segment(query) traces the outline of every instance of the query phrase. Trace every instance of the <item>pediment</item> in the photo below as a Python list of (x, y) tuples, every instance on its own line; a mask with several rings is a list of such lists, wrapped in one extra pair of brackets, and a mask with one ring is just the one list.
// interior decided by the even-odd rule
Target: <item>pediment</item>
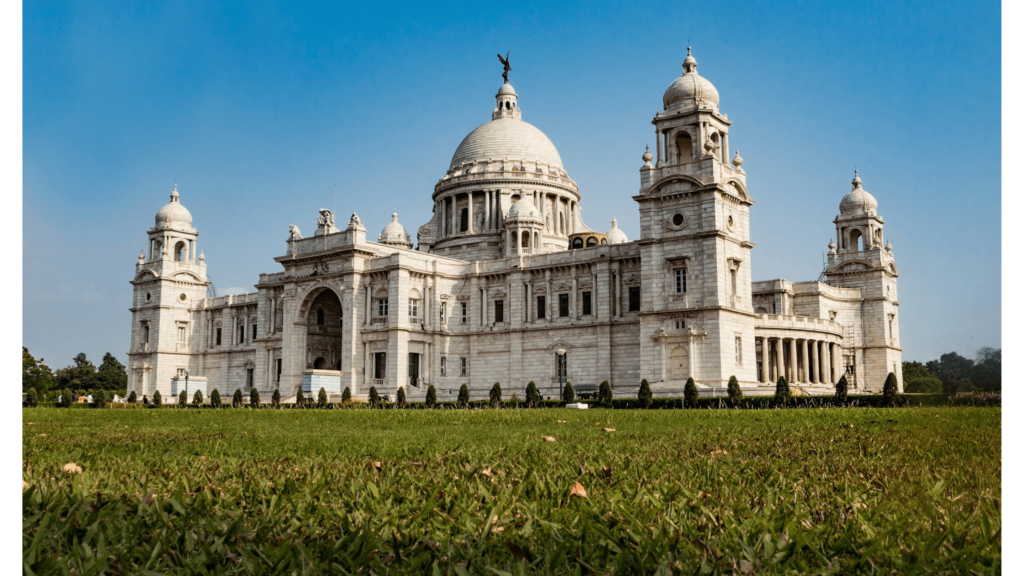
[(490, 296), (492, 300), (497, 300), (506, 298), (506, 294), (503, 292), (499, 290), (499, 291), (492, 292)]
[(628, 286), (637, 286), (641, 284), (641, 279), (635, 275), (631, 275), (622, 282)]

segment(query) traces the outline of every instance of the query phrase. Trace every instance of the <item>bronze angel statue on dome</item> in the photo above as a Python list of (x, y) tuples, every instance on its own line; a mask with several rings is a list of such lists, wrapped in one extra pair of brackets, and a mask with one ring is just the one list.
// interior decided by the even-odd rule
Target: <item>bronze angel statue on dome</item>
[(498, 52), (497, 56), (503, 65), (504, 66), (504, 70), (502, 75), (505, 82), (508, 82), (508, 74), (511, 69), (508, 58), (510, 51), (503, 58)]

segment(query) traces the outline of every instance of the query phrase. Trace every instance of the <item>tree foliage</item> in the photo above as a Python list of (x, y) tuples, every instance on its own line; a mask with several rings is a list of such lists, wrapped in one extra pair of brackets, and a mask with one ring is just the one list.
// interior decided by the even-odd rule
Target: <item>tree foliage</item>
[(381, 401), (379, 394), (375, 386), (372, 386), (369, 391), (368, 397), (369, 403), (371, 407), (375, 408), (379, 406)]
[(217, 388), (214, 388), (210, 396), (210, 403), (211, 407), (215, 408), (219, 408), (222, 404), (219, 392)]
[(73, 360), (74, 364), (56, 371), (55, 380), (57, 385), (77, 390), (82, 390), (88, 393), (98, 390), (104, 390), (121, 393), (126, 393), (127, 387), (127, 369), (109, 352), (104, 355), (103, 360), (98, 370), (88, 358), (85, 353), (78, 353)]
[(599, 405), (608, 408), (612, 407), (612, 391), (608, 381), (604, 380), (599, 387), (598, 400)]
[(791, 397), (791, 393), (789, 385), (784, 376), (780, 376), (776, 384), (775, 401), (783, 405), (787, 405)]
[(162, 404), (162, 396), (158, 389), (154, 394), (152, 401), (152, 406), (159, 408)]
[(647, 379), (643, 379), (641, 382), (637, 397), (640, 405), (643, 409), (649, 408), (653, 399), (653, 395)]
[(279, 388), (278, 390), (276, 387), (272, 394), (271, 403), (273, 408), (279, 408), (280, 406), (281, 396)]
[(499, 406), (501, 402), (502, 398), (502, 392), (501, 387), (499, 382), (495, 382), (491, 389), (489, 393), (489, 399), (491, 407), (495, 408)]
[(461, 407), (467, 406), (470, 398), (468, 389), (467, 384), (463, 383), (460, 388), (457, 400), (457, 404)]
[(895, 406), (898, 398), (898, 382), (894, 373), (890, 372), (885, 381), (883, 387), (883, 396), (886, 406)]
[(36, 388), (28, 388), (25, 398), (25, 405), (28, 407), (36, 407), (39, 401), (39, 397)]
[(533, 408), (537, 406), (541, 400), (538, 390), (534, 382), (530, 381), (526, 388), (526, 397), (525, 399), (527, 407)]
[(343, 391), (342, 394), (342, 402), (346, 403), (350, 401), (351, 399), (351, 392), (350, 387), (346, 386)]
[(203, 396), (202, 391), (197, 389), (193, 397), (193, 404), (200, 407), (203, 403)]
[(233, 395), (232, 402), (232, 407), (239, 408), (243, 406), (243, 396), (242, 392), (239, 387)]
[(179, 395), (178, 399), (178, 403), (180, 407), (183, 407), (187, 405), (188, 399), (187, 394), (185, 390), (182, 390)]
[(127, 398), (127, 403), (132, 404), (138, 403), (137, 402), (137, 395), (135, 390), (132, 390), (129, 394)]
[(575, 392), (572, 386), (571, 382), (567, 382), (563, 390), (562, 395), (562, 401), (567, 404), (573, 402), (575, 399)]
[(733, 374), (729, 380), (727, 390), (731, 406), (736, 406), (743, 395), (742, 390), (737, 379)]
[(844, 374), (840, 379), (835, 388), (835, 402), (840, 405), (845, 405), (847, 400), (848, 386), (848, 382)]
[(426, 405), (431, 408), (435, 407), (437, 403), (436, 390), (434, 385), (429, 385), (426, 395)]
[(321, 388), (318, 392), (317, 403), (317, 407), (323, 409), (321, 408), (326, 408), (328, 401), (328, 396), (325, 388), (321, 386)]
[(23, 346), (23, 392), (27, 392), (30, 388), (36, 390), (37, 396), (41, 396), (51, 389), (57, 382), (52, 370), (44, 363), (44, 359), (40, 358), (37, 362), (27, 348)]
[(398, 408), (404, 408), (406, 404), (406, 395), (404, 387), (399, 387), (396, 396), (396, 403)]
[(252, 388), (250, 395), (250, 407), (255, 409), (260, 407), (260, 396), (258, 391), (256, 388)]
[(689, 377), (686, 382), (684, 388), (684, 408), (697, 408), (697, 401), (699, 397), (699, 393), (692, 377)]
[(66, 388), (61, 391), (61, 395), (62, 403), (63, 407), (70, 407), (74, 403), (76, 399), (73, 392), (70, 389)]

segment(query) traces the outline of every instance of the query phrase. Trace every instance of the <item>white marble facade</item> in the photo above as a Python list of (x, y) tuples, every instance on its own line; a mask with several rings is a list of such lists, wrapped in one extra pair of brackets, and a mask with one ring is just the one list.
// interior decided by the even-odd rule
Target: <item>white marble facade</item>
[(531, 380), (547, 398), (557, 395), (561, 369), (578, 390), (591, 391), (606, 379), (617, 396), (634, 396), (643, 377), (649, 380), (656, 395), (677, 395), (691, 375), (704, 395), (723, 394), (730, 376), (736, 376), (747, 394), (770, 394), (780, 374), (806, 394), (830, 394), (844, 372), (854, 392), (879, 392), (889, 371), (901, 378), (896, 264), (874, 199), (855, 176), (852, 190), (842, 198), (826, 269), (817, 281), (752, 280), (749, 220), (753, 201), (738, 151), (730, 159), (729, 118), (719, 111), (718, 90), (697, 72), (696, 60), (688, 53), (682, 72), (663, 95), (663, 109), (654, 115), (656, 149), (643, 154), (638, 194), (641, 238), (631, 242), (616, 225), (600, 234), (582, 222), (580, 190), (563, 167), (557, 149), (542, 132), (523, 120), (515, 89), (506, 81), (498, 90), (491, 120), (470, 133), (458, 147), (444, 176), (434, 185), (432, 218), (417, 229), (416, 244), (395, 215), (375, 241), (368, 240), (363, 222), (353, 213), (344, 229), (337, 228), (331, 211), (319, 210), (317, 232), (307, 238), (293, 225), (282, 255), (275, 258), (282, 271), (260, 275), (256, 293), (210, 298), (204, 255), (196, 250), (197, 231), (176, 190), (149, 230), (149, 247), (139, 254), (135, 277), (128, 387), (140, 394), (170, 393), (185, 373), (224, 395), (256, 388), (266, 400), (276, 388), (287, 402), (303, 387), (337, 380), (331, 392), (349, 387), (354, 397), (365, 397), (371, 385), (392, 396), (402, 386), (415, 401), (433, 384), (440, 400), (452, 400), (465, 382), (474, 398), (485, 398), (494, 381), (523, 398)]

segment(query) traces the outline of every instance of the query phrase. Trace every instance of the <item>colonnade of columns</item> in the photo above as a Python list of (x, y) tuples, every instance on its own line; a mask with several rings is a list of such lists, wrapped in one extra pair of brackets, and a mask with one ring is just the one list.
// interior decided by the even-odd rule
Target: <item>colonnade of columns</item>
[(835, 385), (843, 375), (842, 348), (838, 343), (812, 339), (769, 337), (760, 337), (755, 339), (760, 345), (759, 359), (760, 367), (758, 375), (759, 382), (766, 384), (777, 382), (780, 376), (784, 376), (789, 383)]
[[(435, 212), (438, 216), (437, 238), (448, 238), (459, 234), (496, 233), (500, 231), (503, 225), (500, 204), (501, 191), (497, 189), (487, 189), (468, 192), (460, 192), (436, 201)], [(577, 203), (570, 198), (557, 194), (538, 191), (524, 193), (530, 195), (539, 211), (545, 234), (564, 237), (575, 233), (576, 213), (579, 209)], [(474, 210), (474, 201), (479, 207), (480, 199), (473, 196), (483, 195), (484, 217), (483, 227), (478, 226)], [(463, 208), (467, 209), (467, 229), (462, 232), (460, 202), (464, 199)], [(553, 214), (547, 214), (553, 208), (548, 205), (548, 200), (554, 201)], [(552, 220), (548, 229), (548, 217)]]

